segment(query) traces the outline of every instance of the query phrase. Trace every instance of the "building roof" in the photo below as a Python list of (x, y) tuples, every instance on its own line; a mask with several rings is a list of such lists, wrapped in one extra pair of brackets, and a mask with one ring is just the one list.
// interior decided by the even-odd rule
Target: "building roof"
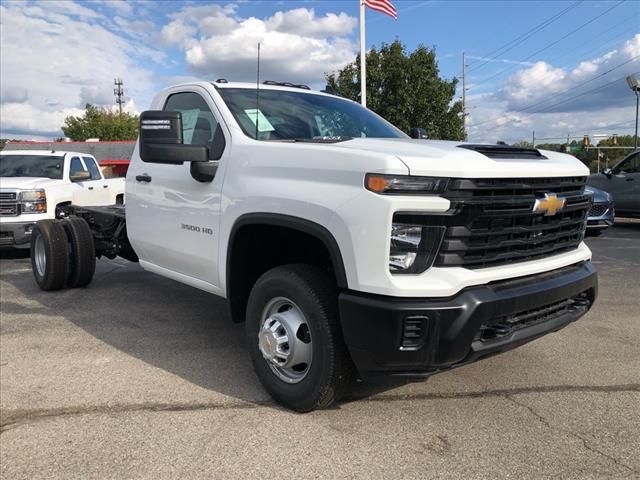
[(56, 152), (75, 152), (93, 155), (99, 161), (105, 159), (115, 159), (130, 160), (136, 143), (135, 141), (101, 141), (99, 142), (8, 142), (4, 148), (4, 152), (20, 150), (25, 151), (32, 151), (45, 152), (50, 155), (52, 150)]

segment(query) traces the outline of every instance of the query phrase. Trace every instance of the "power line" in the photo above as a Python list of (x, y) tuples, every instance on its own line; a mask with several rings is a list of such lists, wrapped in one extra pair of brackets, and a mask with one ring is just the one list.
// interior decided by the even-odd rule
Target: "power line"
[[(582, 43), (581, 48), (589, 45), (607, 33), (615, 29), (617, 33), (613, 36), (608, 38), (606, 41), (611, 41), (626, 36), (629, 31), (637, 31), (638, 27), (636, 26), (626, 29), (620, 32), (618, 28), (630, 21), (638, 22), (638, 14), (630, 17), (626, 20), (615, 24), (607, 29), (594, 36), (590, 37), (589, 41)], [(568, 50), (561, 54), (546, 61), (546, 63), (551, 64), (557, 60), (565, 57), (569, 55), (575, 55), (576, 51), (574, 50)], [(594, 50), (591, 48), (581, 50), (589, 56), (593, 56), (599, 52), (607, 48), (608, 48), (606, 44), (603, 48), (597, 48)], [(572, 62), (580, 61), (583, 58), (574, 58)]]
[[(597, 79), (605, 76), (615, 70), (623, 66), (628, 64), (634, 60), (640, 58), (640, 54), (622, 63), (617, 65), (598, 75), (577, 85), (568, 88), (560, 92), (558, 92), (542, 100), (517, 110), (511, 111), (508, 113), (523, 113), (530, 109), (547, 102), (551, 99), (567, 93), (583, 86)], [(587, 94), (604, 89), (621, 80), (622, 79), (616, 79), (616, 80), (579, 94), (570, 97), (564, 100), (545, 107), (540, 111), (527, 114), (528, 115), (532, 115), (546, 112), (555, 107), (581, 97)], [(501, 116), (497, 116), (471, 126), (475, 127), (489, 123), (501, 118)]]
[[(625, 2), (625, 0), (620, 0), (620, 1), (600, 14), (576, 28), (560, 38), (540, 49), (530, 55), (524, 59), (519, 62), (524, 62), (530, 59), (540, 53), (548, 49), (557, 44), (563, 40), (597, 20), (619, 6)], [(487, 82), (513, 69), (515, 67), (507, 67), (506, 69), (502, 70), (482, 81), (475, 84), (477, 86)]]
[[(583, 0), (579, 0), (553, 16), (529, 30), (515, 39), (508, 42), (497, 49), (483, 56), (484, 57), (491, 57), (479, 65), (477, 65), (470, 69), (469, 72), (473, 72), (474, 70), (478, 69), (508, 52), (548, 26), (583, 2)], [(495, 54), (492, 58), (491, 56)]]

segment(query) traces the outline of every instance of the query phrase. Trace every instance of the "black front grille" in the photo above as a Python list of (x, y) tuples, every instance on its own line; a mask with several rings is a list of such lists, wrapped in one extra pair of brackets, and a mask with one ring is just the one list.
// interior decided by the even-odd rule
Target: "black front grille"
[(12, 205), (0, 204), (0, 216), (17, 216), (18, 214), (18, 205), (14, 204)]
[(12, 202), (16, 201), (17, 197), (17, 193), (15, 192), (0, 192), (0, 202)]
[[(590, 197), (584, 193), (586, 177), (551, 177), (547, 178), (502, 179), (460, 179), (451, 181), (445, 197), (450, 199), (455, 210), (452, 224), (448, 226), (439, 255), (434, 264), (438, 266), (462, 266), (466, 268), (485, 268), (520, 261), (527, 261), (553, 255), (575, 249), (583, 239), (587, 210), (590, 206)], [(566, 199), (564, 208), (554, 215), (532, 212), (536, 199), (553, 192), (558, 196)]]
[(599, 217), (605, 214), (609, 208), (607, 204), (593, 204), (589, 210), (588, 215), (588, 217)]
[[(590, 206), (590, 196), (584, 194), (586, 177), (548, 177), (550, 178), (496, 179), (454, 179), (450, 181), (447, 190), (443, 195), (451, 201), (451, 209), (443, 215), (427, 215), (397, 213), (394, 217), (394, 222), (446, 226), (446, 231), (440, 249), (433, 265), (437, 267), (462, 267), (472, 269), (491, 267), (547, 257), (577, 248), (584, 235), (587, 211)], [(564, 207), (553, 215), (532, 212), (536, 199), (553, 192), (559, 197), (566, 199)]]
[(586, 291), (576, 296), (549, 304), (494, 319), (488, 324), (482, 324), (475, 340), (490, 341), (502, 338), (509, 335), (518, 330), (529, 327), (552, 320), (568, 313), (574, 313), (580, 310), (586, 311), (590, 307), (592, 300)]

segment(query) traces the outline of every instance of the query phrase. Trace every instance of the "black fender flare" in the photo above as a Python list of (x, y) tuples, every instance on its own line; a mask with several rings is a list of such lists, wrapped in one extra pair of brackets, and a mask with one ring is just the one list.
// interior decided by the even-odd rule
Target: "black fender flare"
[(322, 225), (303, 218), (283, 214), (269, 213), (248, 213), (237, 218), (231, 230), (228, 243), (226, 263), (226, 280), (227, 298), (230, 298), (229, 292), (231, 269), (231, 261), (235, 237), (239, 229), (248, 225), (270, 225), (284, 227), (299, 231), (315, 237), (323, 243), (329, 252), (332, 264), (336, 277), (337, 286), (342, 289), (347, 289), (348, 285), (345, 267), (340, 249), (336, 240), (332, 233)]

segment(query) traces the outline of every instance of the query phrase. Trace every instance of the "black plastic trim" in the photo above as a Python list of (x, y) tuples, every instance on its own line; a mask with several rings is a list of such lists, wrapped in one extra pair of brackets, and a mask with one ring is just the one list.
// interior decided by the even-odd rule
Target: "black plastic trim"
[[(235, 235), (240, 228), (247, 225), (271, 225), (285, 227), (300, 231), (316, 237), (321, 240), (329, 252), (336, 277), (337, 287), (344, 288), (348, 288), (346, 273), (340, 249), (337, 242), (329, 230), (322, 226), (314, 222), (301, 218), (283, 214), (267, 213), (250, 213), (241, 216), (237, 219), (232, 228), (229, 239), (229, 248), (233, 245)], [(227, 286), (229, 285), (231, 253), (231, 249), (229, 249), (227, 255)]]
[[(585, 262), (555, 271), (468, 288), (451, 297), (445, 298), (400, 298), (346, 291), (339, 295), (341, 323), (345, 341), (362, 378), (372, 378), (383, 376), (425, 377), (442, 370), (459, 366), (511, 349), (551, 332), (560, 329), (581, 317), (591, 306), (597, 295), (597, 275), (591, 262)], [(482, 326), (503, 317), (538, 308), (581, 295), (588, 297), (587, 304), (530, 326), (526, 326), (497, 341), (485, 342), (478, 341), (478, 334)], [(426, 336), (423, 347), (409, 351), (401, 348), (404, 319), (413, 316), (428, 317)]]

